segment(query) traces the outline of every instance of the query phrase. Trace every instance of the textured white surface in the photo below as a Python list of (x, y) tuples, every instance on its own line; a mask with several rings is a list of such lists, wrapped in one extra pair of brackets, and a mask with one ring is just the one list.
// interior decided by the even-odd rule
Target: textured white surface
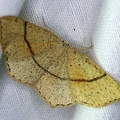
[[(118, 0), (111, 1), (107, 0), (63, 0), (26, 0), (24, 3), (24, 0), (0, 0), (0, 16), (10, 15), (19, 16), (40, 26), (45, 27), (42, 18), (43, 15), (46, 24), (62, 38), (60, 39), (65, 39), (69, 41), (75, 45), (89, 46), (91, 37), (93, 38), (92, 42), (93, 42), (94, 47), (91, 52), (101, 67), (105, 70), (120, 83), (120, 39), (120, 1)], [(59, 108), (53, 109), (51, 108), (39, 98), (32, 88), (22, 85), (14, 81), (6, 75), (6, 69), (3, 62), (4, 58), (2, 55), (0, 62), (0, 120), (120, 120), (120, 113), (119, 115), (120, 107), (120, 101), (105, 107), (97, 109), (83, 106), (82, 105), (78, 105), (68, 108)]]

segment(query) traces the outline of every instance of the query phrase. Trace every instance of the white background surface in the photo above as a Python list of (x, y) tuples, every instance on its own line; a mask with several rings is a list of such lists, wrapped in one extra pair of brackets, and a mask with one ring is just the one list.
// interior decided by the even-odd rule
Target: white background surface
[[(61, 39), (65, 39), (70, 42), (74, 45), (89, 46), (90, 42), (90, 38), (92, 37), (92, 42), (94, 46), (89, 54), (93, 56), (94, 60), (107, 72), (113, 77), (114, 77), (116, 81), (120, 83), (120, 11), (120, 0), (109, 1), (111, 0), (25, 0), (0, 0), (0, 16), (10, 15), (19, 16), (40, 26), (45, 27), (43, 23), (42, 16), (43, 16), (46, 24), (59, 35), (61, 36)], [(117, 102), (105, 107), (97, 109), (88, 107), (82, 105), (78, 105), (67, 108), (60, 108), (52, 109), (45, 103), (42, 100), (32, 88), (20, 84), (8, 77), (4, 63), (4, 58), (2, 55), (0, 62), (0, 120), (120, 120), (120, 102)], [(1, 50), (0, 54), (2, 54)]]

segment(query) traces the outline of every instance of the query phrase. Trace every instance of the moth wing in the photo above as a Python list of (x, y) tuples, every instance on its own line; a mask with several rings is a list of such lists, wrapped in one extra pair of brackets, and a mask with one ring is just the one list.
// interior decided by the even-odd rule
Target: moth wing
[[(4, 52), (7, 58), (7, 61), (6, 61), (8, 68), (8, 74), (14, 78), (16, 80), (22, 83), (30, 84), (30, 85), (36, 82), (44, 72), (44, 70), (37, 65), (36, 64), (34, 60), (32, 59), (32, 55), (27, 44), (24, 39), (25, 39), (24, 36), (24, 25), (25, 21), (17, 18), (15, 17), (4, 17), (0, 19), (1, 23), (1, 35), (0, 42), (2, 46)], [(12, 38), (11, 36), (12, 33)]]
[[(15, 39), (16, 37), (16, 40), (16, 41), (20, 39), (19, 38), (21, 36), (24, 36), (24, 24), (23, 26), (24, 20), (18, 19), (18, 22), (15, 22), (17, 18), (18, 17), (13, 17), (8, 16), (0, 18), (0, 29), (1, 27), (0, 34), (0, 44), (2, 45), (3, 51), (5, 47), (14, 40), (15, 40)], [(17, 37), (15, 36), (19, 36), (19, 37)]]
[(64, 106), (68, 106), (74, 104), (75, 104), (75, 97), (72, 95), (69, 84), (69, 81), (65, 80), (62, 80), (48, 73), (45, 73), (36, 84), (35, 87), (40, 96), (48, 103), (49, 103), (51, 107)]
[(6, 61), (8, 69), (8, 73), (11, 77), (20, 82), (24, 84), (32, 85), (33, 84), (41, 77), (44, 72), (44, 70), (38, 67), (35, 62), (34, 62), (32, 58), (28, 58), (26, 59), (22, 58), (21, 60), (15, 60), (8, 58), (8, 60)]
[[(25, 21), (16, 17), (11, 17), (7, 16), (0, 19), (1, 31), (1, 35), (0, 42), (2, 46), (3, 50), (6, 54), (8, 59), (7, 62), (8, 67), (10, 76), (11, 76), (18, 80), (24, 82), (22, 83), (27, 83), (31, 84), (35, 82), (32, 81), (36, 81), (48, 68), (50, 68), (48, 67), (55, 63), (54, 62), (62, 53), (64, 49), (63, 46), (64, 46), (57, 36), (50, 32), (46, 30), (31, 23)], [(31, 77), (31, 79), (28, 78)], [(28, 81), (29, 79), (29, 83)]]
[(101, 107), (111, 103), (119, 99), (120, 99), (120, 88), (118, 84), (108, 75), (106, 75), (106, 76), (98, 80), (90, 82), (73, 81), (71, 81), (71, 89), (76, 98), (76, 102), (79, 103), (89, 106), (94, 107)]
[(90, 81), (97, 80), (99, 78), (104, 76), (105, 74), (105, 72), (100, 68), (86, 56), (84, 55), (74, 48), (71, 48), (71, 46), (68, 50), (68, 64), (67, 66), (69, 78), (72, 80), (77, 80), (86, 81)]
[(48, 71), (53, 75), (61, 79), (62, 80), (69, 80), (69, 77), (67, 69), (67, 62), (68, 64), (67, 55), (67, 49), (68, 48), (64, 49), (64, 51), (61, 56), (57, 57), (59, 58), (55, 60), (57, 61), (54, 61), (54, 64), (49, 67)]
[(63, 52), (64, 50), (64, 46), (63, 42), (59, 40), (59, 39), (56, 35), (49, 31), (35, 25), (31, 23), (26, 23), (26, 39), (28, 40), (32, 53), (34, 56), (34, 58), (39, 65), (46, 70), (48, 70), (49, 67), (54, 64), (54, 63)]

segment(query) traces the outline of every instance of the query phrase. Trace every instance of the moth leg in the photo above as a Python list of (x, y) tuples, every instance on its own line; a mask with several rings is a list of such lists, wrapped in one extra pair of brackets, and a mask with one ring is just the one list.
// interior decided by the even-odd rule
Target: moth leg
[(90, 38), (90, 46), (86, 47), (82, 46), (77, 46), (80, 47), (76, 49), (80, 50), (89, 50), (93, 47), (94, 47), (92, 43), (92, 38)]

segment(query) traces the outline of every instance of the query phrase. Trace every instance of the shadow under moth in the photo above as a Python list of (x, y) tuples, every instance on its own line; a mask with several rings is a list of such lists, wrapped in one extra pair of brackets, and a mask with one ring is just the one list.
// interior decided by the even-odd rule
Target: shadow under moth
[(6, 63), (8, 70), (8, 74), (14, 79), (21, 83), (29, 85), (35, 88), (39, 95), (52, 107), (68, 106), (73, 104), (78, 103), (93, 107), (101, 107), (111, 103), (119, 99), (120, 99), (120, 88), (118, 84), (106, 73), (86, 56), (78, 51), (78, 49), (69, 46), (65, 41), (61, 41), (56, 35), (49, 31), (19, 18), (10, 16), (0, 18), (0, 44), (4, 53), (6, 57)]

